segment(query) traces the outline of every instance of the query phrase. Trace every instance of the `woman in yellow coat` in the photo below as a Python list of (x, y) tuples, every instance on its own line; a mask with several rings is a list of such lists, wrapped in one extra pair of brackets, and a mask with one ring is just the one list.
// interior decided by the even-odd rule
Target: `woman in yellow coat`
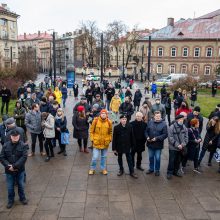
[(56, 96), (56, 100), (60, 106), (62, 99), (62, 94), (58, 87), (55, 87), (54, 95)]
[(93, 154), (89, 172), (89, 175), (93, 175), (95, 172), (97, 161), (100, 153), (101, 155), (100, 167), (101, 169), (103, 174), (107, 176), (106, 164), (107, 152), (109, 145), (112, 140), (112, 123), (108, 118), (108, 114), (106, 109), (102, 109), (100, 113), (100, 116), (94, 119), (90, 128), (90, 139), (92, 143), (93, 147)]
[(120, 98), (118, 93), (116, 92), (114, 96), (112, 98), (110, 104), (110, 110), (112, 111), (113, 117), (113, 122), (117, 123), (118, 122), (119, 114), (119, 108), (121, 104), (121, 98)]

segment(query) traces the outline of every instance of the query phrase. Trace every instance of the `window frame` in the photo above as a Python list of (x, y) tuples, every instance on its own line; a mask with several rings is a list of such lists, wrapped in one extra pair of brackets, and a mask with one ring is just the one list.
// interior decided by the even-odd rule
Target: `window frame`
[[(209, 65), (205, 65), (204, 68), (204, 75), (208, 76), (211, 75), (211, 66)], [(208, 67), (209, 69), (209, 74), (206, 74), (206, 71)]]
[[(194, 50), (194, 55), (193, 53), (194, 57), (200, 57), (201, 52), (201, 48), (199, 47), (195, 47)], [(200, 49), (199, 50), (198, 56), (195, 55), (196, 49)]]
[[(171, 57), (176, 57), (177, 55), (177, 48), (175, 47), (171, 47)], [(175, 56), (173, 56), (172, 52), (173, 54), (173, 49), (175, 49)]]

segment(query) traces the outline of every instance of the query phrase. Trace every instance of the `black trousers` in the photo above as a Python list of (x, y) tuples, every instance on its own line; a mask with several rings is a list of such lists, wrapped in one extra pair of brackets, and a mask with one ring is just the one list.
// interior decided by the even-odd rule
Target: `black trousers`
[(40, 152), (43, 152), (43, 133), (38, 134), (32, 133), (31, 132), (32, 147), (32, 153), (35, 153), (35, 149), (37, 137), (38, 137), (40, 149)]
[(48, 157), (53, 156), (54, 156), (53, 147), (52, 142), (52, 138), (46, 138), (45, 141), (44, 145), (46, 153)]
[(170, 114), (167, 114), (167, 118), (169, 126), (171, 125), (171, 121)]
[[(127, 161), (128, 166), (129, 168), (130, 174), (134, 173), (134, 167), (133, 165), (131, 153), (125, 153)], [(122, 156), (123, 158), (123, 153), (118, 153), (118, 161), (119, 167), (121, 171), (124, 171), (123, 165), (123, 161)]]
[(4, 107), (6, 104), (6, 114), (8, 114), (8, 112), (9, 102), (3, 102), (2, 100), (1, 113), (3, 116)]
[(170, 150), (169, 151), (169, 160), (167, 173), (170, 174), (177, 174), (178, 170), (179, 170), (181, 161), (182, 161), (182, 153), (180, 151)]
[(82, 140), (83, 142), (84, 149), (88, 148), (87, 147), (88, 139), (86, 138), (83, 139), (77, 139), (78, 144), (80, 149), (82, 148)]
[(60, 150), (64, 152), (65, 150), (66, 152), (66, 145), (61, 143), (61, 134), (59, 131), (59, 134), (57, 136), (58, 141), (60, 149)]
[(141, 166), (142, 156), (142, 152), (138, 152), (132, 151), (131, 153), (133, 166), (135, 166), (135, 155), (137, 152), (137, 156), (136, 167), (140, 167)]
[[(193, 159), (192, 157), (194, 164), (194, 168), (198, 168), (198, 160), (200, 148), (198, 146), (195, 150), (195, 153)], [(182, 162), (182, 166), (185, 167), (187, 163), (188, 159), (188, 155), (186, 155), (185, 157), (184, 155)]]

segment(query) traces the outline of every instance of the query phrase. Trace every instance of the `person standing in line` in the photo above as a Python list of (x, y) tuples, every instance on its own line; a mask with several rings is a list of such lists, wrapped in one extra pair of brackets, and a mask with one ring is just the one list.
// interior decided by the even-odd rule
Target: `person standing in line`
[(168, 134), (167, 130), (167, 126), (164, 120), (162, 120), (161, 113), (160, 111), (155, 111), (154, 114), (154, 119), (150, 121), (149, 122), (146, 128), (145, 132), (145, 136), (147, 140), (147, 144), (149, 157), (149, 170), (145, 173), (148, 174), (155, 173), (155, 177), (160, 175), (160, 173), (161, 153), (164, 146), (164, 140), (167, 138)]
[(194, 87), (191, 92), (191, 98), (190, 96), (191, 102), (191, 107), (194, 107), (195, 105), (196, 100), (197, 102), (197, 91), (196, 87)]
[(26, 135), (25, 117), (25, 113), (26, 111), (24, 107), (22, 107), (22, 105), (20, 101), (16, 101), (16, 103), (14, 111), (14, 118), (16, 121), (16, 125), (19, 127), (23, 128), (23, 129)]
[(154, 81), (153, 83), (152, 81), (151, 90), (152, 94), (152, 98), (156, 98), (157, 94), (157, 86)]
[(146, 81), (145, 83), (145, 87), (144, 90), (145, 88), (144, 94), (146, 94), (144, 95), (149, 94), (149, 90), (150, 84), (148, 80), (147, 81), (145, 80)]
[(121, 100), (121, 103), (123, 103), (125, 98), (125, 95), (122, 88), (120, 88), (118, 94), (119, 92), (119, 96)]
[(141, 112), (137, 112), (136, 115), (136, 119), (130, 123), (133, 129), (134, 136), (135, 142), (136, 143), (134, 148), (133, 148), (131, 152), (132, 158), (133, 166), (135, 166), (135, 156), (136, 152), (137, 154), (136, 168), (139, 170), (144, 171), (144, 170), (141, 165), (142, 157), (142, 152), (145, 151), (145, 143), (146, 141), (145, 132), (147, 125), (148, 124), (143, 121), (143, 115)]
[(6, 142), (3, 147), (0, 156), (0, 161), (5, 168), (6, 177), (8, 194), (8, 201), (7, 208), (9, 209), (13, 207), (15, 194), (14, 189), (16, 181), (18, 185), (18, 193), (20, 201), (23, 205), (27, 205), (29, 203), (28, 202), (25, 195), (24, 189), (25, 169), (25, 165), (27, 158), (27, 144), (24, 144), (21, 140), (20, 142), (20, 137), (19, 133), (15, 130), (13, 130), (10, 135), (10, 141)]
[(188, 131), (185, 125), (183, 124), (184, 120), (184, 116), (183, 115), (179, 115), (175, 117), (175, 122), (169, 127), (168, 131), (169, 151), (169, 159), (167, 171), (167, 179), (169, 180), (171, 179), (173, 175), (180, 177), (182, 177), (182, 173), (180, 171), (180, 164), (182, 161), (182, 157), (185, 155), (186, 151), (186, 146), (188, 142)]
[(39, 110), (39, 105), (37, 104), (33, 104), (32, 106), (32, 110), (28, 113), (26, 114), (25, 121), (25, 125), (27, 129), (30, 133), (31, 134), (32, 146), (32, 152), (27, 156), (35, 156), (35, 149), (37, 137), (38, 137), (40, 148), (41, 157), (42, 156), (46, 155), (45, 154), (43, 151), (43, 135), (41, 123), (41, 113)]
[(98, 92), (95, 97), (95, 99), (92, 104), (94, 106), (96, 104), (100, 105), (99, 106), (100, 111), (101, 110), (105, 108), (105, 105), (102, 99), (101, 98), (100, 94)]
[(100, 113), (100, 116), (94, 119), (90, 128), (90, 139), (92, 143), (93, 148), (93, 152), (92, 159), (90, 166), (89, 175), (94, 175), (99, 154), (101, 154), (100, 168), (101, 168), (103, 176), (108, 174), (106, 167), (106, 163), (107, 153), (109, 145), (112, 140), (112, 124), (111, 120), (108, 119), (108, 114), (107, 110), (103, 109)]
[(62, 108), (59, 108), (57, 111), (57, 113), (55, 117), (55, 138), (58, 139), (60, 150), (58, 153), (59, 154), (63, 153), (64, 156), (67, 156), (66, 149), (66, 145), (61, 143), (61, 132), (63, 132), (67, 131), (67, 121), (66, 116), (65, 116), (63, 111)]
[[(88, 115), (86, 115), (86, 114), (84, 106), (78, 106), (77, 111), (73, 116), (72, 120), (72, 124), (74, 128), (73, 135), (74, 138), (76, 138), (79, 146), (79, 151), (82, 152), (89, 153), (87, 146), (88, 140), (89, 123), (88, 122)], [(84, 150), (82, 147), (82, 140), (83, 142)]]
[(93, 97), (93, 93), (91, 87), (92, 86), (88, 86), (87, 90), (86, 91), (85, 96), (87, 100), (87, 103), (90, 105), (92, 105)]
[(164, 97), (164, 101), (165, 103), (164, 104), (166, 112), (168, 123), (170, 127), (171, 124), (171, 117), (170, 119), (172, 107), (171, 102), (171, 98), (170, 97), (171, 93), (169, 91), (166, 95), (165, 99)]
[(79, 88), (78, 84), (74, 84), (73, 87), (74, 96), (75, 100), (78, 100)]
[(110, 104), (111, 100), (115, 93), (115, 89), (113, 88), (112, 84), (109, 84), (108, 87), (105, 92), (106, 96), (106, 105), (108, 112), (110, 109)]
[(3, 115), (4, 109), (5, 104), (6, 106), (6, 116), (8, 113), (9, 104), (11, 96), (11, 92), (10, 89), (9, 89), (5, 86), (3, 86), (2, 90), (0, 92), (0, 97), (2, 97), (2, 102), (1, 111), (1, 115)]
[(142, 94), (140, 90), (141, 89), (137, 89), (134, 95), (134, 102), (133, 100), (134, 104), (134, 109), (136, 112), (136, 108), (137, 106), (137, 111), (139, 111), (140, 104), (142, 96)]
[(63, 104), (63, 108), (67, 107), (66, 106), (66, 100), (68, 96), (68, 91), (66, 85), (67, 84), (63, 84), (63, 86), (61, 88), (62, 98)]
[(120, 118), (120, 123), (114, 127), (113, 137), (112, 148), (114, 154), (118, 156), (119, 173), (116, 175), (121, 176), (124, 174), (123, 160), (122, 158), (124, 153), (126, 155), (127, 163), (129, 168), (130, 176), (136, 179), (139, 177), (134, 173), (134, 167), (133, 165), (131, 152), (132, 150), (135, 146), (135, 142), (133, 130), (132, 126), (128, 123), (127, 116), (125, 115), (121, 115)]
[(181, 112), (185, 112), (187, 115), (192, 112), (192, 109), (190, 109), (188, 103), (185, 101), (184, 100), (181, 104), (180, 108), (178, 108), (176, 112), (176, 116), (180, 114)]
[(216, 97), (215, 96), (217, 92), (218, 84), (217, 86), (217, 82), (215, 79), (212, 84), (212, 97)]
[(145, 103), (144, 102), (141, 108), (140, 109), (141, 114), (142, 112), (143, 117), (143, 121), (146, 123), (151, 120), (151, 112), (147, 104)]
[(167, 95), (166, 85), (164, 84), (161, 89), (160, 91), (161, 97), (161, 103), (164, 104), (165, 104), (165, 100), (163, 99), (166, 99)]
[(114, 96), (112, 98), (110, 104), (110, 110), (112, 111), (113, 117), (113, 123), (118, 123), (119, 112), (119, 108), (121, 104), (121, 100), (117, 92), (116, 92)]
[(59, 91), (59, 87), (55, 87), (54, 95), (56, 96), (56, 101), (57, 101), (59, 106), (60, 106), (62, 99), (62, 94), (60, 90)]
[(125, 98), (125, 102), (120, 105), (119, 110), (120, 114), (127, 115), (127, 120), (130, 121), (131, 119), (132, 114), (133, 116), (134, 110), (132, 103), (131, 105), (130, 97), (128, 96), (126, 97)]
[(56, 138), (55, 137), (55, 122), (54, 118), (50, 113), (44, 112), (42, 114), (42, 124), (43, 132), (45, 139), (44, 147), (45, 147), (46, 152), (47, 156), (45, 160), (45, 162), (48, 162), (52, 156), (53, 158), (54, 156), (54, 152), (53, 150), (52, 139)]
[(153, 117), (154, 115), (154, 113), (158, 111), (162, 112), (161, 113), (161, 116), (164, 121), (166, 117), (166, 110), (164, 105), (160, 103), (160, 98), (156, 98), (155, 100), (155, 104), (152, 105), (151, 114)]

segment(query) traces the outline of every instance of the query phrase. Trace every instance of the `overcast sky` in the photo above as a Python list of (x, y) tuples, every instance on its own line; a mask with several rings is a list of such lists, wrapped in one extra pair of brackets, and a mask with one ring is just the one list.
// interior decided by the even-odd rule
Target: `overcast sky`
[(161, 28), (166, 26), (168, 16), (169, 17), (174, 17), (176, 21), (181, 18), (193, 18), (195, 13), (196, 17), (203, 15), (216, 10), (220, 8), (220, 0), (150, 0), (133, 0), (135, 1), (127, 0), (39, 0), (35, 1), (31, 0), (1, 0), (1, 3), (6, 3), (10, 9), (20, 15), (18, 22), (18, 30), (19, 34), (26, 32), (27, 33), (35, 33), (39, 30), (44, 31), (53, 28), (61, 34), (74, 30), (79, 27), (79, 22), (83, 20), (93, 20), (97, 21), (98, 26), (101, 30), (105, 29), (108, 23), (114, 20), (120, 20), (122, 21), (131, 28), (138, 23), (140, 28)]

